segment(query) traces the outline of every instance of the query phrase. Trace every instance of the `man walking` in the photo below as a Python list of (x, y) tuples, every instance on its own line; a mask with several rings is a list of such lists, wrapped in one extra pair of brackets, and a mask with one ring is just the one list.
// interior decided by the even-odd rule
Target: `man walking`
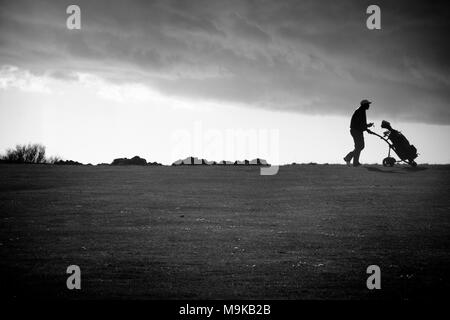
[(370, 127), (374, 124), (372, 123), (367, 124), (366, 111), (369, 109), (371, 102), (365, 99), (361, 101), (360, 106), (353, 114), (352, 119), (351, 117), (350, 132), (354, 141), (354, 150), (350, 152), (344, 157), (344, 161), (350, 166), (353, 158), (353, 166), (357, 166), (361, 165), (359, 162), (360, 153), (364, 148), (364, 137), (363, 133)]

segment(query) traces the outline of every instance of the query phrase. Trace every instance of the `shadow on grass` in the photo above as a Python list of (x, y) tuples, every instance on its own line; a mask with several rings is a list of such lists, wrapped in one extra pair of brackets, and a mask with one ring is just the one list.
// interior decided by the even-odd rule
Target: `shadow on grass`
[[(365, 167), (367, 170), (375, 172), (385, 173), (389, 173), (404, 174), (405, 172), (406, 171), (411, 172), (416, 172), (426, 170), (429, 168), (421, 167), (405, 167), (401, 168), (383, 169), (385, 170), (375, 167)], [(403, 171), (399, 171), (395, 169), (401, 169), (405, 171)]]
[(386, 173), (390, 173), (402, 174), (405, 172), (401, 172), (393, 170), (383, 170), (379, 168), (375, 167), (365, 167), (367, 170), (375, 172)]
[(429, 168), (423, 167), (404, 167), (403, 169), (407, 171), (414, 172), (426, 170)]

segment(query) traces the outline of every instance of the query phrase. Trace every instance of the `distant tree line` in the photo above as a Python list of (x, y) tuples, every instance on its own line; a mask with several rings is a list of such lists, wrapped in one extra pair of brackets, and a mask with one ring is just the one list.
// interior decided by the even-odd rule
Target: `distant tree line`
[[(47, 157), (46, 154), (46, 148), (44, 145), (37, 143), (28, 143), (30, 144), (17, 145), (13, 148), (6, 149), (6, 154), (0, 155), (0, 162), (5, 163), (39, 164), (71, 165), (83, 165), (83, 163), (71, 160), (64, 160), (57, 156)], [(146, 159), (136, 156), (130, 159), (122, 158), (114, 159), (111, 164), (98, 164), (101, 165), (110, 165), (114, 166), (133, 165), (141, 165), (148, 166), (152, 165), (161, 166), (161, 163), (153, 162), (147, 162)]]

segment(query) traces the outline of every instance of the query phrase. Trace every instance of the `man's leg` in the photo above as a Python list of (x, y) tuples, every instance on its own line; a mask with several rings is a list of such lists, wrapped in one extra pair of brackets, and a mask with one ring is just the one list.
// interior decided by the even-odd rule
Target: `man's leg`
[[(351, 151), (343, 158), (344, 160), (347, 164), (348, 165), (350, 165), (350, 163), (352, 160), (354, 156), (354, 150)], [(354, 139), (353, 135), (351, 130), (350, 132), (355, 142), (355, 137)]]
[(355, 149), (353, 153), (353, 165), (356, 166), (360, 165), (359, 160), (360, 154), (362, 150), (363, 150), (365, 146), (364, 143), (364, 139), (363, 132), (352, 132), (352, 135), (354, 139), (355, 143)]
[(344, 161), (347, 162), (348, 165), (352, 160), (354, 156), (354, 151), (350, 151), (344, 158)]

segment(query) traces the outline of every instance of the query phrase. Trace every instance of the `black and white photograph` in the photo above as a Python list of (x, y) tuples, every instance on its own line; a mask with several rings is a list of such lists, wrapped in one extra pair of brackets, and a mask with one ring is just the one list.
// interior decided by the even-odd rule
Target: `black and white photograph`
[(268, 320), (276, 308), (274, 301), (429, 301), (447, 299), (450, 290), (450, 41), (450, 3), (444, 1), (278, 0), (0, 0), (0, 288), (3, 301), (58, 300), (184, 301), (169, 311), (178, 318), (258, 315)]

